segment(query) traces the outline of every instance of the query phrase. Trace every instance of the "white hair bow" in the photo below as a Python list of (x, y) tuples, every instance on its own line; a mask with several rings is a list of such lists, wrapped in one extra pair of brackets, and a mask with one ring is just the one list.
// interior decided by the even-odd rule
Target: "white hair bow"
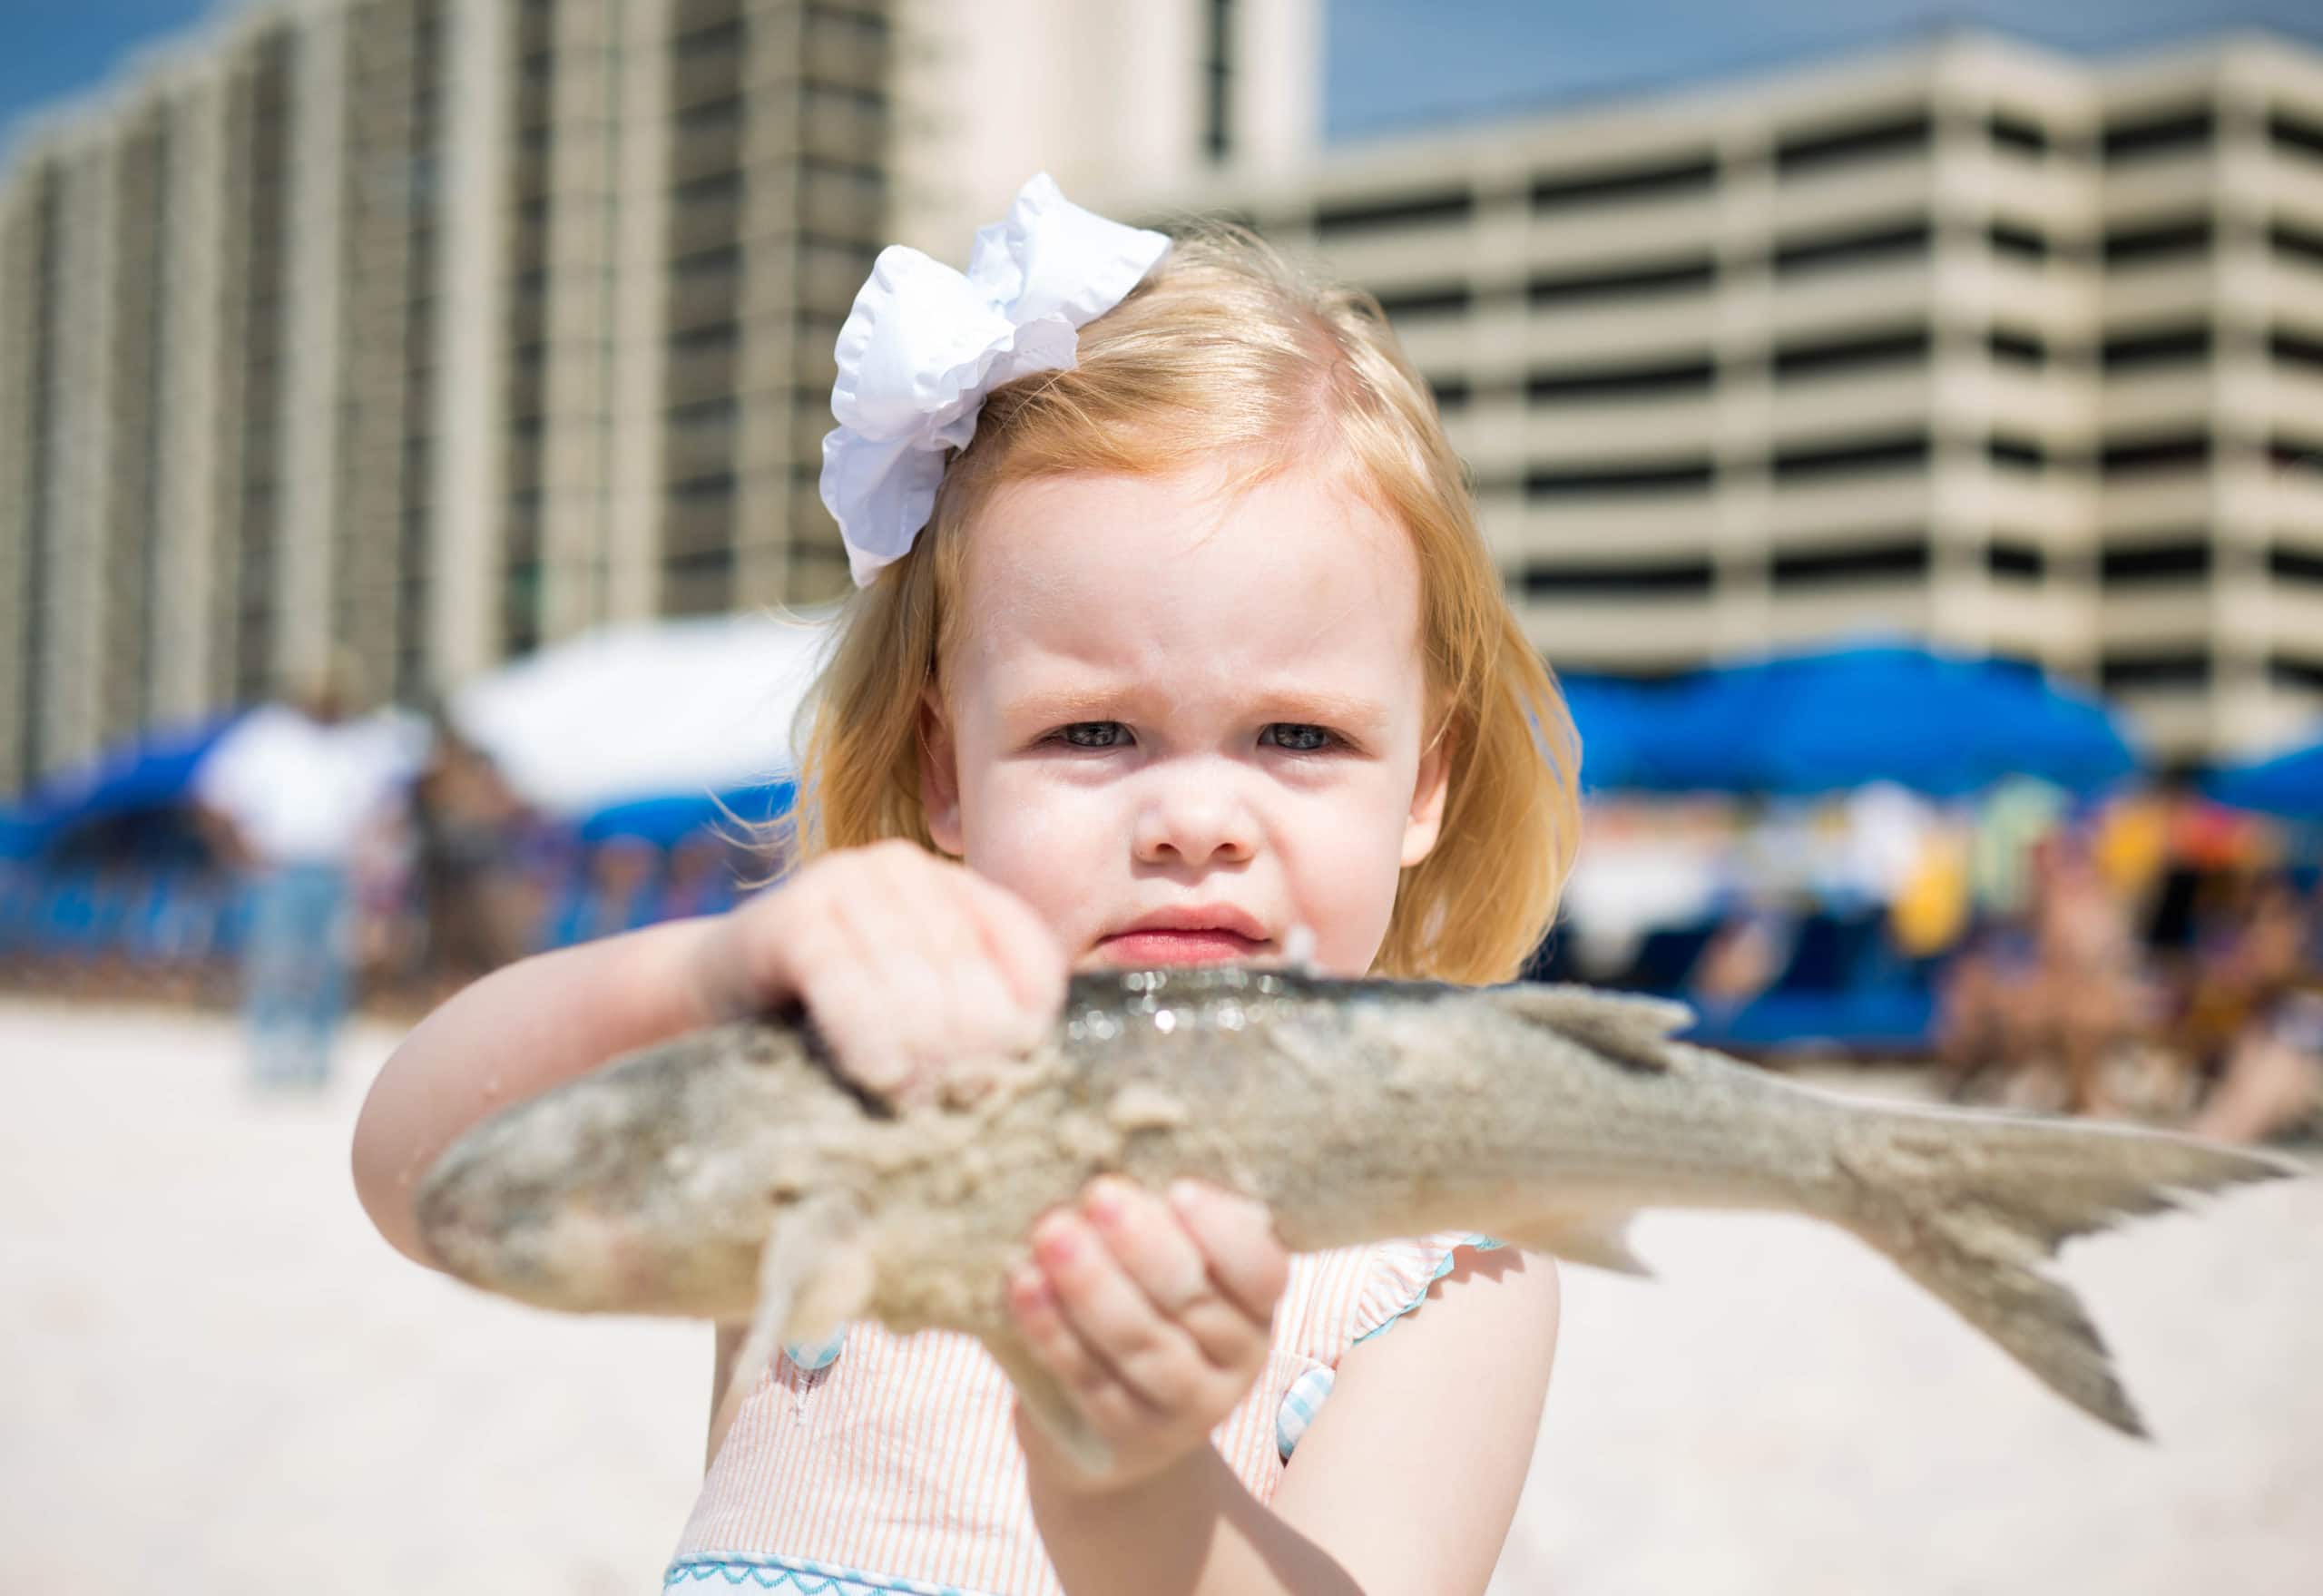
[(893, 245), (881, 251), (838, 336), (832, 410), (840, 425), (824, 438), (820, 495), (838, 523), (856, 584), (867, 587), (878, 570), (905, 554), (931, 514), (948, 450), (964, 447), (973, 437), (980, 407), (990, 390), (1022, 376), (1076, 365), (1077, 329), (1118, 304), (1168, 252), (1166, 236), (1113, 222), (1070, 203), (1044, 171), (1024, 184), (1005, 220), (979, 230), (965, 276), (913, 249)]

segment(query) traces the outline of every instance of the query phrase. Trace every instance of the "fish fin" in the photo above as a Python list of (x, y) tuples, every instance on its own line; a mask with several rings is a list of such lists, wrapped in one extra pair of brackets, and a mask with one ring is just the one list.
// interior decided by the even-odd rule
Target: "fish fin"
[(2073, 1291), (2039, 1268), (2066, 1239), (2180, 1205), (2174, 1195), (2297, 1175), (2297, 1167), (2240, 1150), (2164, 1133), (2117, 1127), (1925, 1110), (1875, 1111), (1848, 1122), (1835, 1149), (1844, 1211), (1837, 1217), (2064, 1398), (2122, 1434), (2143, 1439), (2149, 1433), (2115, 1372), (2103, 1340)]
[(1567, 1209), (1545, 1209), (1516, 1225), (1503, 1225), (1513, 1239), (1527, 1249), (1549, 1253), (1560, 1260), (1642, 1278), (1652, 1278), (1652, 1272), (1631, 1249), (1626, 1232), (1632, 1215), (1627, 1212), (1592, 1212)]
[(1088, 1422), (1058, 1379), (1038, 1361), (1029, 1346), (1013, 1334), (987, 1334), (984, 1345), (1013, 1384), (1027, 1413), (1074, 1463), (1092, 1474), (1103, 1474), (1112, 1464), (1111, 1447)]
[(725, 1435), (803, 1307), (817, 1301), (818, 1282), (832, 1257), (864, 1256), (846, 1241), (860, 1224), (853, 1207), (835, 1199), (808, 1201), (779, 1216), (760, 1256), (758, 1300), (750, 1325), (730, 1369), (712, 1425), (712, 1434)]
[(1622, 1062), (1644, 1071), (1660, 1072), (1671, 1068), (1671, 1033), (1692, 1024), (1696, 1016), (1688, 1005), (1668, 1000), (1602, 991), (1576, 984), (1515, 984), (1488, 989), (1481, 994), (1513, 1016), (1544, 1027)]

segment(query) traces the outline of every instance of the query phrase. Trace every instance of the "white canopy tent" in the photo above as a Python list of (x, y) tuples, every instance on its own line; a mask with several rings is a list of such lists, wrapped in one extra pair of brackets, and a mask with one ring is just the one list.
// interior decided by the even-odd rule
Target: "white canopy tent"
[(448, 713), (459, 730), (490, 753), (519, 793), (551, 811), (574, 817), (639, 798), (730, 789), (789, 777), (798, 764), (790, 736), (793, 720), (836, 635), (829, 612), (796, 619), (742, 615), (667, 621), (608, 628), (549, 647), (467, 683), (452, 695)]

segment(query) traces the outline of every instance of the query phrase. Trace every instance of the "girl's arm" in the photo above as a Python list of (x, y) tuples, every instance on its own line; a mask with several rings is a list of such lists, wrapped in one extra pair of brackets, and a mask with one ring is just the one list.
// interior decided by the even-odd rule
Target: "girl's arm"
[(1457, 1253), (1454, 1268), (1430, 1289), (1426, 1306), (1341, 1358), (1329, 1395), (1299, 1445), (1272, 1505), (1282, 1523), (1328, 1549), (1368, 1591), (1484, 1592), (1513, 1522), (1540, 1425), (1557, 1338), (1560, 1300), (1555, 1263), (1546, 1256), (1509, 1250)]
[[(1176, 1453), (1167, 1465), (1116, 1486), (1082, 1479), (1036, 1425), (1020, 1416), (1033, 1508), (1052, 1559), (1068, 1591), (1177, 1596), (1231, 1592), (1484, 1591), (1496, 1561), (1526, 1474), (1554, 1354), (1559, 1297), (1551, 1260), (1509, 1251), (1458, 1254), (1453, 1270), (1431, 1288), (1426, 1309), (1342, 1357), (1330, 1397), (1302, 1440), (1270, 1510), (1250, 1495), (1207, 1442)], [(1127, 1326), (1096, 1346), (1115, 1368), (1125, 1367), (1146, 1336)], [(1213, 1265), (1239, 1249), (1223, 1234), (1206, 1248)], [(1089, 1389), (1089, 1383), (1051, 1359), (1071, 1387)], [(1107, 1426), (1134, 1439), (1137, 1429), (1124, 1421)]]
[(413, 1197), (437, 1156), (468, 1128), (504, 1106), (530, 1098), (645, 1044), (703, 1025), (802, 1001), (848, 1073), (868, 1089), (906, 1099), (930, 1088), (944, 1061), (965, 1047), (1025, 1047), (1053, 1023), (1063, 1003), (1067, 961), (1044, 925), (1014, 896), (906, 842), (832, 853), (728, 914), (662, 925), (527, 959), (483, 978), (433, 1012), (390, 1056), (374, 1084), (356, 1130), (352, 1157), (358, 1194), (382, 1235), (410, 1258), (431, 1264), (418, 1236)]

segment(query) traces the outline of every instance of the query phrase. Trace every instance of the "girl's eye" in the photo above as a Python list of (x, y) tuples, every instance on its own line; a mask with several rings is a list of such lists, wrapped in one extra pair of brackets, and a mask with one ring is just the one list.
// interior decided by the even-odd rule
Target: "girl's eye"
[(1103, 749), (1126, 746), (1129, 740), (1128, 729), (1118, 721), (1074, 723), (1064, 727), (1053, 735), (1071, 747), (1096, 749)]
[(1322, 727), (1299, 723), (1271, 723), (1262, 734), (1262, 739), (1288, 751), (1305, 752), (1326, 751), (1336, 740), (1333, 733)]

